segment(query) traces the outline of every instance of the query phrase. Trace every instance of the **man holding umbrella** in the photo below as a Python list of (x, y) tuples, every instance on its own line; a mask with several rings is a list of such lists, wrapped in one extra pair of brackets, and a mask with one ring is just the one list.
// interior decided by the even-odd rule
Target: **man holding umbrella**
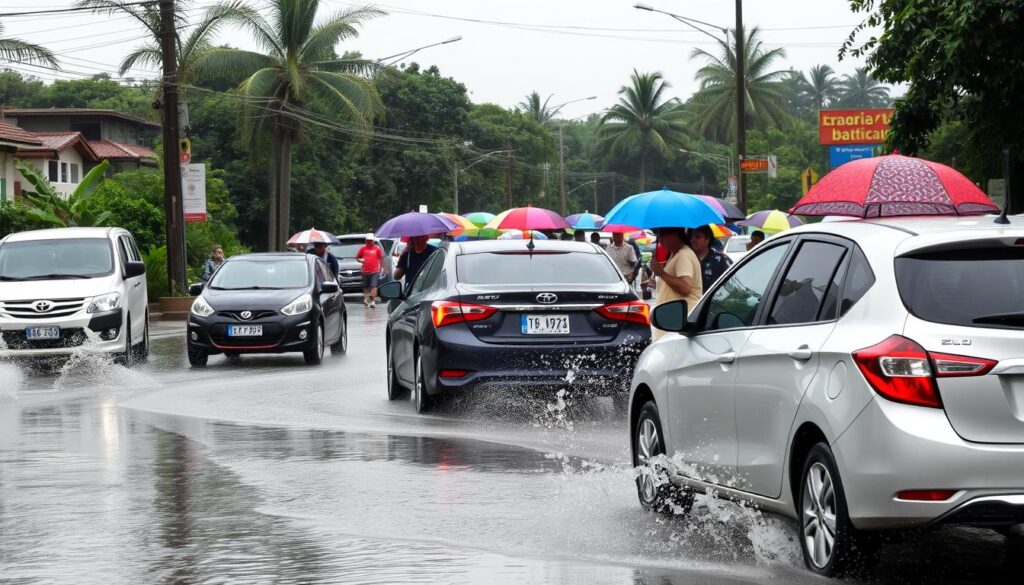
[(324, 241), (317, 241), (313, 243), (313, 248), (307, 251), (308, 254), (312, 254), (317, 256), (324, 260), (328, 265), (336, 281), (339, 276), (340, 265), (337, 259), (328, 249), (328, 243)]
[(430, 257), (438, 248), (428, 243), (429, 236), (423, 235), (410, 237), (408, 245), (399, 258), (395, 269), (394, 276), (396, 280), (405, 278), (406, 287), (414, 280), (419, 271)]

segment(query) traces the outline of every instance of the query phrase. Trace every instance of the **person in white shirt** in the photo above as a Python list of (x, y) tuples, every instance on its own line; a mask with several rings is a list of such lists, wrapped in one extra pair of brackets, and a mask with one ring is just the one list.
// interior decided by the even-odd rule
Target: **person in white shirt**
[(639, 260), (632, 245), (625, 243), (623, 233), (612, 233), (612, 243), (605, 250), (628, 282), (632, 282), (636, 275), (636, 272), (639, 266)]

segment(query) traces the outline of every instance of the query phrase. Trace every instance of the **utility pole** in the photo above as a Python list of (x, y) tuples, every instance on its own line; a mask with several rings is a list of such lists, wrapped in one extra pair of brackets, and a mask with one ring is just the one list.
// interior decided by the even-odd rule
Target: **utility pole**
[(506, 155), (507, 161), (506, 175), (507, 191), (507, 208), (510, 209), (513, 207), (513, 193), (512, 182), (513, 160), (513, 152), (511, 146), (511, 138), (507, 136), (506, 143), (506, 147), (507, 151)]
[(593, 183), (594, 190), (593, 197), (593, 201), (594, 205), (592, 213), (600, 214), (600, 210), (598, 207), (598, 180), (594, 180)]
[(454, 160), (453, 164), (454, 186), (454, 197), (453, 210), (454, 214), (459, 215), (459, 197), (458, 174), (459, 174), (458, 161)]
[(187, 284), (184, 251), (184, 226), (178, 132), (178, 92), (175, 21), (174, 16), (174, 0), (159, 0), (161, 50), (163, 59), (162, 96), (162, 115), (163, 131), (165, 231), (167, 251), (169, 295), (181, 293)]
[[(616, 189), (617, 175), (613, 172), (611, 175), (611, 188), (612, 204), (613, 206), (618, 202), (617, 198)], [(597, 213), (596, 209), (594, 213)]]
[[(745, 51), (744, 44), (745, 38), (743, 29), (742, 0), (735, 0), (735, 14), (736, 22), (734, 34), (735, 38), (736, 66), (736, 156), (739, 161), (743, 159), (746, 153), (745, 122), (745, 72), (744, 61)], [(738, 205), (741, 211), (747, 212), (746, 185), (742, 170), (737, 163)]]
[(567, 213), (566, 188), (565, 181), (564, 152), (564, 147), (563, 134), (564, 122), (558, 127), (559, 149), (559, 173), (560, 213), (564, 218)]

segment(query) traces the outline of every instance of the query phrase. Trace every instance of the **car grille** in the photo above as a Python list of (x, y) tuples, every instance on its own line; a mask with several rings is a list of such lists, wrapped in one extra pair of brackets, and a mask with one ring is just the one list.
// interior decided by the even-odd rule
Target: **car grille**
[(339, 271), (339, 276), (346, 278), (352, 278), (359, 277), (361, 273), (359, 270), (352, 270), (348, 269)]
[(209, 332), (210, 338), (212, 342), (219, 346), (242, 347), (252, 347), (276, 345), (280, 343), (284, 332), (283, 328), (279, 323), (263, 323), (263, 335), (256, 337), (229, 337), (226, 333), (227, 326), (222, 324), (216, 324), (210, 327)]
[(276, 315), (278, 312), (271, 310), (251, 310), (251, 315), (247, 320), (241, 317), (242, 310), (236, 311), (223, 311), (217, 312), (218, 316), (229, 318), (241, 322), (250, 322)]
[[(86, 298), (73, 298), (69, 299), (44, 299), (30, 300), (0, 301), (0, 315), (10, 318), (27, 319), (50, 319), (70, 316), (80, 310), (85, 304)], [(36, 303), (47, 302), (51, 304), (50, 308), (44, 312), (36, 310)]]
[(7, 330), (0, 332), (6, 349), (14, 350), (35, 349), (52, 349), (77, 347), (82, 345), (88, 340), (83, 328), (61, 329), (61, 339), (43, 340), (27, 340), (24, 330)]

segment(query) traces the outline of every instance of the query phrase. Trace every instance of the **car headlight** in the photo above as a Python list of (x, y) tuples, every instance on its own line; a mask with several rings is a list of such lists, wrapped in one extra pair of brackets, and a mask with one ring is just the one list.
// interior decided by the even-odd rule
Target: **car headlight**
[(280, 311), (285, 315), (292, 316), (308, 312), (312, 309), (313, 303), (312, 298), (310, 294), (304, 294), (295, 299)]
[(202, 317), (207, 317), (213, 314), (215, 311), (202, 297), (198, 297), (193, 303), (191, 308), (191, 312), (196, 315)]
[(121, 304), (121, 295), (115, 292), (98, 296), (93, 298), (87, 308), (87, 313), (93, 313), (110, 311), (120, 308)]

